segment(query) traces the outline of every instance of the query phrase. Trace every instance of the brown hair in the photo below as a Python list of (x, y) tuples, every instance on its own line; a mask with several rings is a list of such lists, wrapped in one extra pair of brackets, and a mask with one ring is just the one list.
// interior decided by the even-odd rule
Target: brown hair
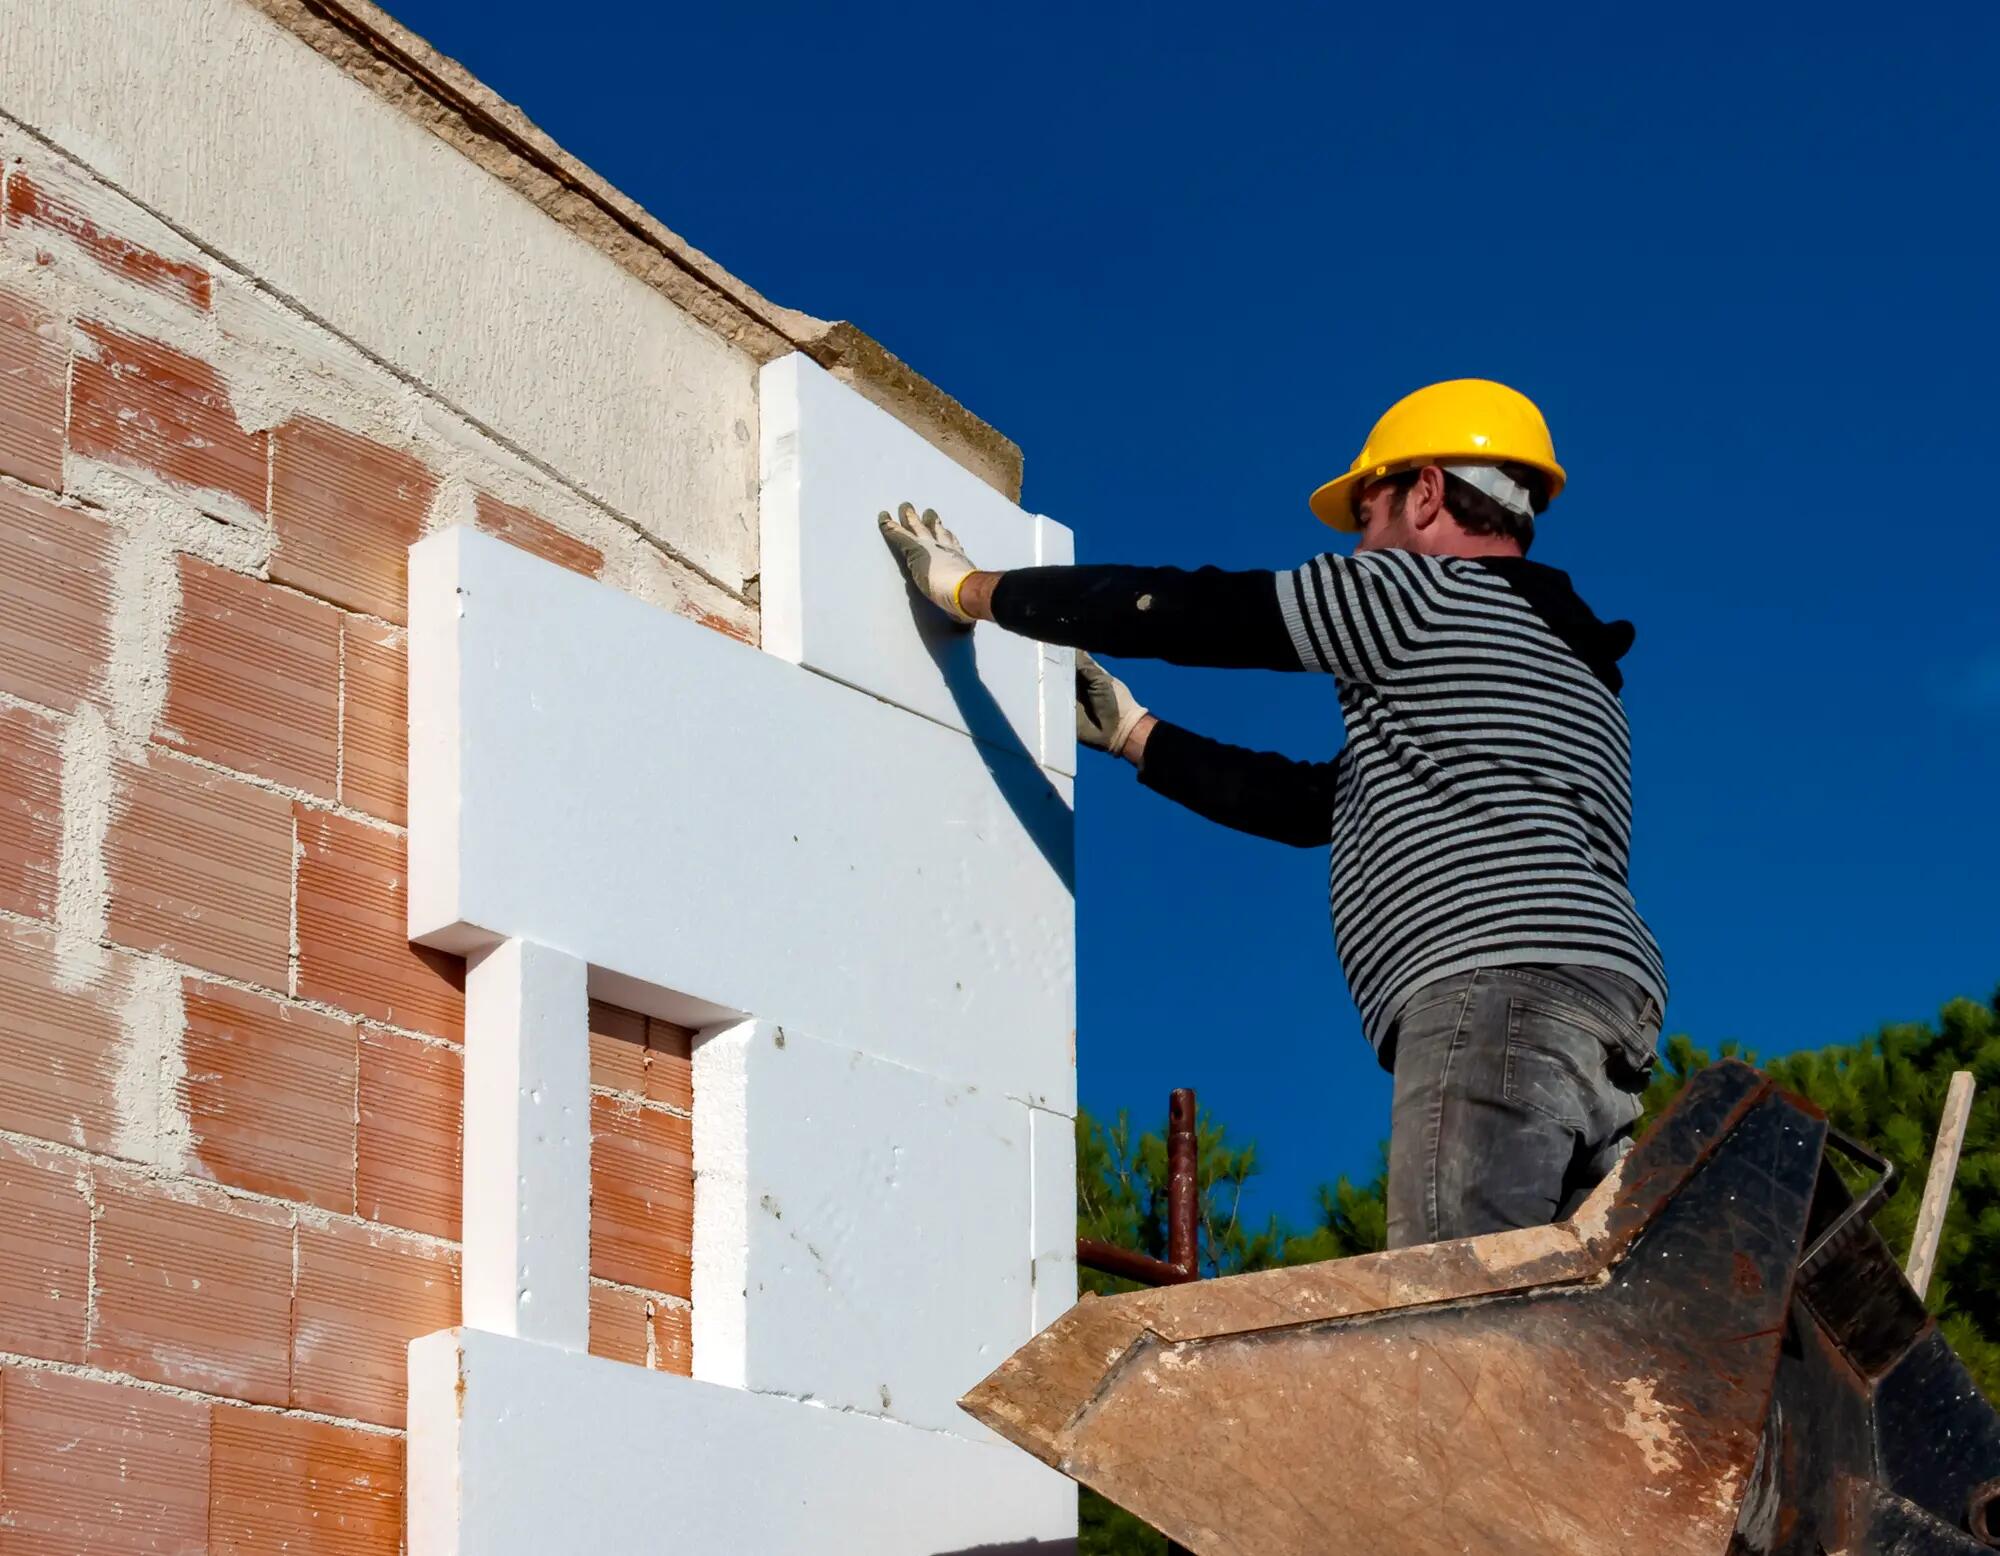
[[(1446, 509), (1468, 535), (1503, 535), (1518, 541), (1524, 555), (1532, 545), (1535, 532), (1534, 518), (1518, 514), (1450, 472), (1444, 471), (1444, 500)], [(1548, 505), (1548, 478), (1539, 470), (1517, 463), (1504, 463), (1499, 469), (1527, 489), (1535, 515), (1542, 513)], [(1415, 469), (1397, 472), (1384, 480), (1393, 489), (1392, 509), (1399, 514), (1409, 491), (1413, 487), (1421, 471)]]

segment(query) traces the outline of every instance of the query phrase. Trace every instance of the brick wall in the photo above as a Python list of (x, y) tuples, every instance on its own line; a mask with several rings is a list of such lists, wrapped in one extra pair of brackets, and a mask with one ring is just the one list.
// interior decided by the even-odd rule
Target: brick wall
[[(405, 548), (431, 526), (463, 521), (744, 639), (755, 637), (752, 605), (679, 561), (657, 535), (508, 448), (165, 224), (35, 144), (0, 142), (0, 928), (0, 1556), (88, 1551), (395, 1552), (401, 1547), (404, 1344), (456, 1321), (464, 967), (405, 942)], [(689, 1371), (690, 1034), (629, 1011), (592, 1006), (591, 1350), (635, 1365)]]

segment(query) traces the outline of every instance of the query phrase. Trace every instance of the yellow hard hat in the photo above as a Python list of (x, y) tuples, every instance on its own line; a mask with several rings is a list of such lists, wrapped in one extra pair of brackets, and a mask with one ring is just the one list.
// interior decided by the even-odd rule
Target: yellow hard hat
[(1556, 460), (1547, 423), (1537, 406), (1520, 392), (1488, 379), (1460, 379), (1433, 384), (1403, 397), (1381, 416), (1346, 474), (1319, 487), (1308, 500), (1314, 515), (1335, 529), (1350, 532), (1358, 530), (1353, 501), (1359, 487), (1400, 470), (1431, 464), (1515, 462), (1529, 466), (1547, 475), (1551, 500), (1563, 489), (1566, 474)]

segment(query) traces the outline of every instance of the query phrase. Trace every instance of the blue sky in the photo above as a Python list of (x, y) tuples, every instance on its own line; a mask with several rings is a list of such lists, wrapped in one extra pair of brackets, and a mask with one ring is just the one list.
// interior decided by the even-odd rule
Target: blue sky
[[(1775, 1051), (1849, 1038), (2000, 984), (1994, 863), (2000, 838), (2000, 466), (1996, 466), (1996, 12), (1963, 5), (1921, 19), (1846, 8), (1409, 8), (1049, 8), (661, 7), (620, 0), (388, 0), (392, 10), (684, 236), (782, 304), (855, 321), (1025, 446), (1028, 504), (1074, 527), (1082, 559), (1291, 566), (1328, 543), (1303, 497), (1348, 462), (1377, 412), (1411, 387), (1449, 376), (1501, 377), (1541, 401), (1571, 477), (1535, 555), (1570, 572), (1600, 613), (1639, 624), (1625, 698), (1636, 731), (1635, 889), (1665, 948), (1675, 988), (1668, 1030)], [(1304, 1219), (1318, 1181), (1373, 1171), (1388, 1098), (1338, 977), (1325, 916), (1324, 857), (1221, 832), (1137, 788), (1127, 767), (1096, 760), (1080, 778), (1080, 1072), (1085, 1105), (1155, 1121), (1170, 1085), (1189, 1084), (1266, 1162), (1257, 1206)], [(1332, 688), (1307, 677), (1198, 671), (1119, 665), (1155, 712), (1227, 739), (1324, 758), (1340, 741)]]

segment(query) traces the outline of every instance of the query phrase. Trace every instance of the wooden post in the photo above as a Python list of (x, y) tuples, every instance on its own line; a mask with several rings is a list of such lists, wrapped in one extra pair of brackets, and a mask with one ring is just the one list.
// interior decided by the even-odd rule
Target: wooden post
[(1925, 1298), (1934, 1272), (1937, 1249), (1973, 1100), (1974, 1085), (1972, 1073), (1961, 1071), (1952, 1076), (1942, 1113), (1928, 1176), (1915, 1227), (1905, 1275), (1921, 1300)]

